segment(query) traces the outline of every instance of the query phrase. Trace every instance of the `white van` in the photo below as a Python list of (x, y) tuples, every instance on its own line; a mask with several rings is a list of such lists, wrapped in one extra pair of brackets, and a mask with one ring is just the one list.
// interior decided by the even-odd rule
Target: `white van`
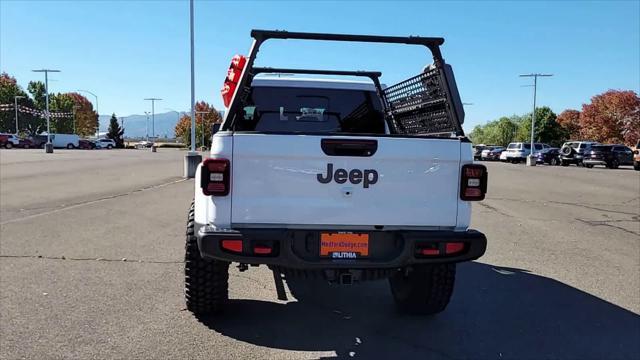
[[(531, 153), (531, 143), (516, 142), (518, 143), (510, 143), (507, 148), (506, 161), (516, 163), (525, 161), (527, 156)], [(534, 153), (543, 149), (551, 147), (547, 144), (539, 143), (534, 143)]]
[(50, 137), (54, 148), (64, 148), (71, 149), (79, 147), (79, 136), (75, 134), (51, 134)]

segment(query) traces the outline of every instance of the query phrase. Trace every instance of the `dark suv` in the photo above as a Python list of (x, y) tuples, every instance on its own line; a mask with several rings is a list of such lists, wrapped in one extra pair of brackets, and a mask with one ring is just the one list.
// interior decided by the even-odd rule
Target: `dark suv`
[(633, 157), (633, 151), (625, 145), (592, 145), (589, 153), (585, 153), (583, 161), (586, 168), (591, 168), (595, 165), (603, 165), (611, 169), (615, 169), (622, 165), (633, 165), (634, 162)]

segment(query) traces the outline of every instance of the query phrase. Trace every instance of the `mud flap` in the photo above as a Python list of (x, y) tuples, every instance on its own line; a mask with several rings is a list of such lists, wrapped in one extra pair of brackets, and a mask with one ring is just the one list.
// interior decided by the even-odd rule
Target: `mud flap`
[(284, 301), (288, 301), (288, 300), (284, 286), (284, 284), (281, 273), (275, 269), (272, 270), (273, 273), (275, 285), (277, 293), (278, 300)]

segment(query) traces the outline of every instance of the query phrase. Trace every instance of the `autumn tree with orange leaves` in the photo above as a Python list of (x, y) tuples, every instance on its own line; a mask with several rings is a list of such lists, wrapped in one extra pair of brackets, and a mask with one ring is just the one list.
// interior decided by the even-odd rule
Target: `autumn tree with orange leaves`
[(558, 115), (556, 121), (565, 131), (569, 139), (580, 139), (580, 111), (572, 109), (567, 109)]
[(84, 96), (75, 92), (67, 93), (72, 99), (75, 107), (75, 123), (76, 133), (81, 136), (88, 136), (96, 133), (98, 126), (98, 114), (93, 108), (93, 104)]
[(610, 90), (602, 94), (591, 97), (591, 103), (583, 105), (580, 115), (580, 133), (583, 138), (597, 141), (605, 143), (617, 143), (634, 144), (640, 137), (640, 99), (634, 91)]
[[(204, 146), (208, 148), (211, 144), (212, 130), (213, 124), (222, 122), (222, 118), (216, 109), (212, 106), (204, 101), (200, 101), (195, 104), (196, 118), (196, 147), (202, 147), (203, 145), (202, 138), (203, 140), (203, 128), (204, 130)], [(175, 130), (175, 136), (181, 139), (186, 144), (190, 146), (191, 142), (190, 136), (191, 134), (191, 117), (185, 114), (180, 119), (176, 125)]]

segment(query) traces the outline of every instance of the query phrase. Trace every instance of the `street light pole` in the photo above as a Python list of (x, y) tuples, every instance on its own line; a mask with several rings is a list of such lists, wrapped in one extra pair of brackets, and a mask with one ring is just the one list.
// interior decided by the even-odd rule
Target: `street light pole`
[(148, 143), (149, 139), (149, 112), (145, 111), (146, 119), (146, 140)]
[(152, 105), (152, 136), (155, 140), (155, 124), (154, 126), (155, 120), (155, 101), (159, 101), (163, 99), (157, 98), (146, 98), (143, 100), (146, 100), (151, 101)]
[(46, 69), (41, 69), (39, 70), (31, 70), (34, 72), (44, 72), (45, 76), (45, 85), (46, 107), (47, 133), (47, 143), (45, 146), (45, 153), (53, 153), (53, 146), (51, 142), (50, 127), (50, 116), (49, 105), (48, 82), (48, 72), (60, 72), (60, 70)]
[(76, 128), (76, 117), (77, 109), (80, 109), (81, 107), (77, 105), (74, 105), (73, 108), (73, 133), (75, 134), (77, 133)]
[(531, 119), (531, 148), (529, 156), (527, 158), (527, 166), (535, 166), (536, 162), (533, 156), (535, 148), (534, 144), (535, 122), (536, 97), (537, 91), (537, 77), (550, 77), (554, 75), (550, 74), (531, 73), (533, 74), (522, 74), (518, 76), (523, 77), (533, 77), (534, 81), (533, 88), (534, 88), (533, 95), (533, 109)]
[(24, 96), (14, 96), (14, 100), (15, 116), (15, 134), (17, 135), (19, 130), (18, 129), (18, 108), (17, 99), (20, 98), (24, 98)]
[[(204, 117), (201, 116), (202, 123), (201, 127), (202, 133), (201, 137), (202, 143), (201, 142), (203, 148), (205, 145), (205, 130), (204, 121), (205, 121)], [(208, 113), (210, 112), (204, 111), (196, 111), (196, 116), (199, 114), (203, 115)]]
[(194, 178), (198, 164), (202, 161), (202, 157), (195, 151), (195, 97), (194, 52), (194, 0), (189, 0), (190, 8), (190, 65), (191, 105), (191, 149), (185, 157), (184, 162), (184, 178)]
[(77, 90), (75, 91), (83, 92), (87, 93), (91, 95), (95, 98), (96, 109), (97, 117), (98, 115), (97, 122), (96, 135), (96, 139), (99, 139), (99, 108), (98, 99), (97, 95), (90, 91), (86, 90)]

